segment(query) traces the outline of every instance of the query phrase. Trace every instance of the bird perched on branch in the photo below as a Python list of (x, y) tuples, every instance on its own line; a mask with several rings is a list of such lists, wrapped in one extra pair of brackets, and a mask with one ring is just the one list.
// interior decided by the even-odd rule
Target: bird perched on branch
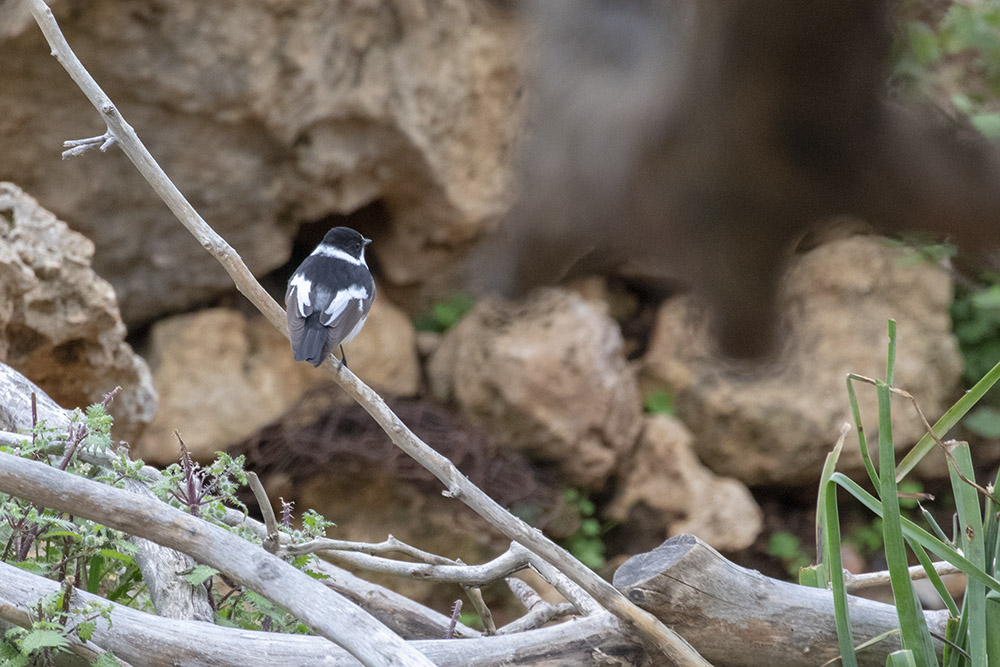
[(340, 347), (341, 361), (346, 367), (343, 344), (349, 342), (361, 331), (376, 295), (375, 283), (365, 260), (364, 251), (370, 241), (357, 231), (346, 227), (335, 227), (326, 233), (322, 241), (295, 271), (289, 281), (285, 301), (292, 350), (296, 361), (307, 361), (318, 367), (335, 347)]

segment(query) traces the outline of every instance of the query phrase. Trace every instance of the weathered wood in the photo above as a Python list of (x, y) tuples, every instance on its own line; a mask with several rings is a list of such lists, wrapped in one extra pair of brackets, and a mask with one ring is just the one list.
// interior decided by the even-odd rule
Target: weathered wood
[[(320, 637), (247, 631), (198, 622), (167, 619), (115, 604), (112, 614), (113, 625), (111, 629), (101, 620), (89, 646), (92, 651), (95, 644), (112, 651), (125, 660), (150, 667), (184, 665), (291, 667), (306, 665), (359, 665), (350, 655)], [(503, 636), (462, 639), (407, 642), (438, 666), (485, 667), (514, 664), (541, 667), (574, 667), (618, 665), (643, 666), (663, 665), (662, 660), (643, 662), (644, 650), (640, 643), (630, 638), (616, 619), (606, 613), (540, 630)], [(3, 584), (0, 594), (0, 618), (13, 609), (30, 608), (37, 599), (58, 589), (57, 583), (0, 562), (0, 580)], [(73, 604), (77, 608), (93, 600), (108, 604), (105, 600), (78, 590), (74, 593)]]
[(49, 427), (66, 428), (69, 424), (68, 412), (59, 406), (42, 390), (20, 373), (4, 363), (0, 362), (0, 430), (14, 432), (25, 431), (32, 428), (31, 394), (36, 393), (37, 416), (39, 421), (45, 421)]
[[(184, 579), (181, 573), (190, 570), (196, 563), (192, 558), (178, 551), (139, 537), (130, 536), (129, 540), (138, 548), (133, 556), (139, 568), (157, 614), (169, 618), (184, 620), (213, 621), (214, 614), (208, 599), (208, 590), (203, 586), (193, 586)], [(141, 482), (130, 478), (124, 480), (126, 491), (158, 500), (150, 489)]]
[(217, 569), (294, 613), (297, 617), (319, 634), (342, 646), (367, 665), (431, 665), (429, 661), (371, 616), (296, 568), (224, 529), (173, 508), (155, 498), (145, 497), (67, 473), (42, 463), (0, 453), (0, 491), (26, 499), (38, 505), (68, 512), (179, 550)]
[[(829, 591), (783, 582), (731, 563), (709, 546), (693, 535), (682, 535), (669, 540), (653, 551), (632, 557), (621, 566), (614, 576), (614, 584), (634, 602), (655, 615), (684, 637), (708, 660), (718, 666), (736, 666), (800, 667), (804, 665), (820, 665), (838, 655), (832, 595)], [(890, 605), (851, 596), (849, 606), (856, 645), (897, 627), (895, 608)], [(884, 666), (887, 653), (900, 648), (897, 634), (858, 654), (862, 666)], [(943, 636), (948, 611), (925, 612), (929, 629)]]

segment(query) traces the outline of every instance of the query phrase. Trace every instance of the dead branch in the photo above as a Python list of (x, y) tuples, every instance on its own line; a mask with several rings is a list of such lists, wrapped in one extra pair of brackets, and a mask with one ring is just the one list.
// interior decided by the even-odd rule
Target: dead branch
[(26, 499), (41, 506), (68, 512), (187, 553), (289, 610), (317, 633), (343, 647), (366, 665), (432, 665), (429, 661), (373, 617), (331, 590), (317, 585), (315, 580), (287, 563), (224, 529), (173, 508), (157, 499), (134, 494), (62, 471), (40, 462), (0, 453), (0, 491)]
[[(633, 557), (620, 568), (614, 580), (624, 593), (692, 639), (696, 648), (717, 667), (796, 667), (818, 665), (839, 654), (831, 592), (778, 581), (733, 564), (692, 535), (674, 537), (653, 551)], [(101, 622), (92, 643), (142, 665), (205, 664), (273, 667), (308, 664), (352, 665), (357, 663), (321, 638), (246, 631), (195, 622), (166, 619), (115, 605), (111, 629)], [(437, 665), (492, 667), (499, 663), (567, 667), (624, 664), (646, 667), (665, 665), (662, 657), (645, 652), (611, 615), (604, 613), (545, 628), (474, 639), (407, 642)], [(0, 619), (24, 625), (24, 608), (60, 587), (58, 583), (0, 563)], [(898, 627), (893, 606), (851, 596), (850, 605), (856, 645)], [(884, 666), (887, 654), (898, 648), (898, 637), (891, 637), (859, 652), (859, 664), (868, 667)], [(942, 632), (949, 612), (924, 612), (931, 632)], [(73, 598), (74, 609), (98, 598), (77, 590)]]

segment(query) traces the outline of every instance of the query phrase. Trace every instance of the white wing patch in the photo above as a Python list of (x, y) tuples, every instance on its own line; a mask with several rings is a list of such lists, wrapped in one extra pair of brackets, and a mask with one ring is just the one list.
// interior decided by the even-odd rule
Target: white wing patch
[(364, 256), (364, 250), (362, 247), (361, 259), (356, 258), (344, 251), (326, 244), (320, 244), (310, 255), (319, 255), (332, 258), (339, 259), (353, 265), (362, 266), (367, 266)]
[(356, 300), (359, 311), (363, 310), (363, 300), (368, 299), (368, 292), (365, 287), (358, 285), (352, 285), (338, 291), (324, 312), (328, 317), (323, 320), (324, 326), (328, 326), (338, 318), (349, 306), (351, 301)]
[(363, 316), (358, 322), (349, 334), (343, 339), (342, 344), (345, 344), (353, 340), (356, 336), (361, 330), (366, 322), (367, 316)]
[(302, 275), (297, 273), (292, 278), (289, 283), (291, 288), (295, 289), (295, 296), (299, 315), (303, 318), (307, 316), (306, 309), (311, 306), (311, 301), (310, 294), (313, 283)]

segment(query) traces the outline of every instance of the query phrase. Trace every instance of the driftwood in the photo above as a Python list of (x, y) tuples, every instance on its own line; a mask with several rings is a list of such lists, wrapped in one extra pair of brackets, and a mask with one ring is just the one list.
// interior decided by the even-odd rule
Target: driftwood
[[(695, 536), (683, 535), (671, 539), (651, 552), (635, 556), (625, 562), (615, 574), (614, 582), (633, 602), (653, 613), (687, 639), (707, 659), (715, 665), (766, 665), (776, 667), (818, 666), (839, 655), (832, 597), (829, 591), (776, 580), (730, 562)], [(890, 605), (851, 596), (849, 605), (855, 646), (898, 627), (895, 609)], [(858, 653), (860, 665), (886, 665), (886, 655), (899, 648), (898, 634)], [(925, 612), (928, 628), (942, 637), (948, 614), (947, 610)]]
[(217, 569), (290, 610), (317, 633), (346, 648), (367, 665), (431, 665), (427, 660), (407, 646), (402, 639), (371, 616), (329, 589), (315, 586), (315, 580), (285, 562), (224, 529), (173, 508), (157, 499), (135, 494), (67, 473), (39, 462), (0, 453), (0, 491), (26, 499), (38, 505), (66, 512), (178, 549)]
[[(780, 581), (732, 564), (693, 535), (673, 537), (654, 551), (631, 558), (616, 572), (615, 585), (632, 600), (674, 627), (706, 658), (719, 667), (796, 667), (822, 664), (838, 654), (831, 593)], [(94, 653), (94, 645), (113, 651), (124, 660), (145, 665), (266, 665), (270, 667), (308, 664), (357, 665), (357, 661), (322, 638), (236, 630), (193, 621), (176, 621), (114, 604), (112, 629), (101, 624), (90, 645), (76, 647), (80, 654)], [(503, 664), (558, 666), (625, 664), (654, 666), (668, 664), (630, 637), (615, 618), (606, 613), (538, 630), (481, 638), (407, 642), (437, 665), (485, 666)], [(39, 598), (58, 589), (60, 584), (0, 563), (0, 617), (14, 621)], [(897, 627), (893, 607), (865, 599), (850, 598), (857, 644)], [(891, 637), (858, 654), (861, 666), (884, 665), (887, 653), (898, 648), (898, 640)], [(941, 632), (948, 612), (926, 612), (930, 630)], [(74, 608), (98, 598), (76, 590)]]

